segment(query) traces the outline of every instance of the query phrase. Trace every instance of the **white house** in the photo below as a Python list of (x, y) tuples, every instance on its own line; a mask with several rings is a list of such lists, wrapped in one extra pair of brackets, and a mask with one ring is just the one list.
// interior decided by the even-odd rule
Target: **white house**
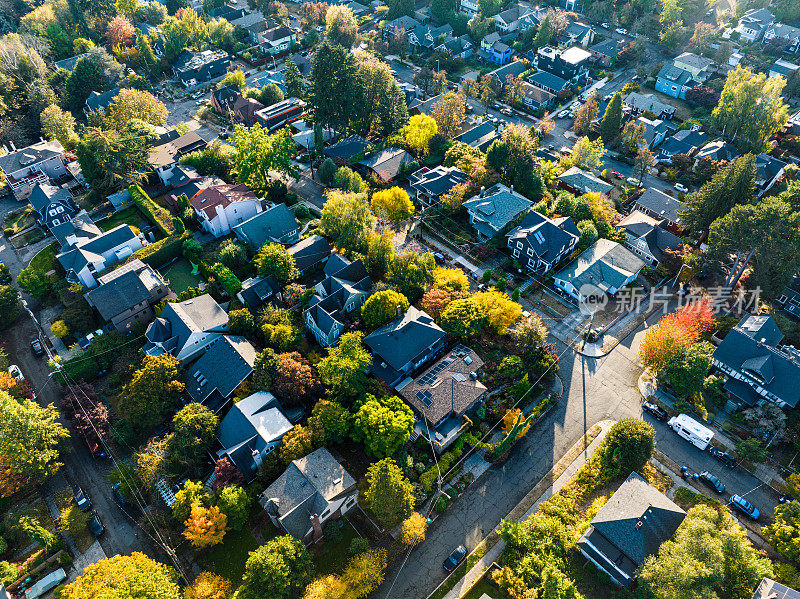
[[(616, 242), (601, 238), (588, 248), (566, 267), (554, 275), (554, 285), (574, 298), (579, 300), (588, 293), (595, 293), (597, 288), (610, 295), (614, 295), (621, 289), (635, 280), (641, 270), (645, 265), (644, 261)], [(591, 286), (591, 291), (583, 288), (587, 286)]]
[(51, 181), (68, 175), (66, 166), (69, 162), (64, 155), (64, 149), (58, 141), (42, 141), (18, 150), (13, 143), (9, 143), (11, 151), (0, 157), (0, 170), (4, 174), (11, 191), (18, 200), (26, 199), (37, 184), (46, 184)]
[(754, 42), (759, 40), (768, 28), (775, 22), (775, 18), (773, 14), (765, 8), (747, 10), (740, 19), (739, 23), (735, 29), (740, 35), (740, 39), (749, 42)]
[(123, 260), (144, 246), (144, 234), (136, 234), (129, 225), (121, 225), (104, 233), (93, 225), (82, 229), (79, 236), (77, 232), (66, 237), (66, 241), (57, 257), (67, 273), (67, 280), (71, 283), (78, 283), (87, 288), (92, 288), (98, 285), (97, 276), (111, 265)]
[(200, 190), (190, 198), (190, 202), (203, 228), (217, 238), (230, 234), (233, 227), (253, 217), (264, 210), (264, 202), (259, 198), (244, 184), (233, 185), (225, 184), (211, 186)]

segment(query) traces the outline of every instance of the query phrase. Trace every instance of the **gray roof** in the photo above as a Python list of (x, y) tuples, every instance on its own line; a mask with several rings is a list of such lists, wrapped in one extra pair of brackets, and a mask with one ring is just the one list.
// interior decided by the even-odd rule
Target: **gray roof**
[(768, 578), (763, 578), (755, 590), (752, 599), (800, 599), (800, 592)]
[(490, 121), (486, 121), (464, 132), (456, 138), (459, 140), (471, 146), (481, 149), (488, 146), (492, 141), (501, 135)]
[(775, 23), (769, 28), (768, 32), (773, 31), (776, 38), (789, 40), (791, 41), (800, 39), (800, 28), (799, 28), (781, 23)]
[(680, 238), (662, 227), (664, 221), (653, 218), (635, 209), (633, 212), (617, 224), (617, 228), (625, 229), (629, 234), (635, 238), (643, 240), (647, 245), (650, 252), (657, 260), (662, 261), (665, 249), (675, 249), (683, 242)]
[(700, 70), (709, 68), (713, 63), (713, 61), (690, 52), (684, 52), (674, 59), (674, 61), (678, 61), (691, 67)]
[(146, 335), (150, 343), (159, 343), (169, 348), (171, 353), (178, 354), (192, 333), (212, 331), (224, 332), (227, 328), (228, 315), (210, 295), (204, 294), (182, 302), (168, 303), (160, 315), (147, 329)]
[(95, 91), (92, 91), (86, 101), (86, 109), (89, 111), (105, 111), (120, 92), (120, 88), (115, 88), (105, 92), (99, 93)]
[(251, 308), (256, 308), (272, 298), (273, 298), (280, 292), (281, 288), (271, 274), (263, 278), (249, 278), (241, 282), (242, 288), (236, 295), (242, 303)]
[(419, 21), (413, 18), (406, 15), (402, 16), (390, 21), (385, 24), (385, 28), (391, 29), (402, 28), (406, 30), (406, 31), (410, 31), (417, 27), (420, 23)]
[(287, 248), (288, 253), (294, 257), (297, 268), (302, 271), (305, 271), (319, 263), (331, 254), (331, 248), (327, 240), (318, 235), (312, 235)]
[(675, 112), (675, 107), (661, 101), (658, 97), (653, 94), (643, 94), (636, 92), (632, 92), (623, 98), (623, 103), (633, 107), (638, 110), (652, 112), (658, 116), (663, 113), (667, 113), (671, 114)]
[(681, 86), (688, 84), (692, 79), (691, 73), (682, 69), (671, 63), (667, 63), (662, 67), (657, 76), (658, 79), (666, 79), (666, 80)]
[(652, 212), (662, 218), (675, 223), (680, 223), (681, 219), (678, 213), (686, 208), (682, 202), (654, 188), (647, 188), (643, 194), (636, 200), (636, 205), (646, 209)]
[(99, 286), (87, 292), (85, 296), (88, 303), (96, 308), (103, 318), (107, 321), (140, 303), (151, 300), (152, 296), (151, 290), (165, 283), (153, 268), (139, 260), (134, 260), (127, 264), (98, 279)]
[(54, 67), (57, 69), (62, 69), (71, 72), (75, 69), (78, 61), (82, 58), (89, 56), (89, 53), (84, 53), (75, 56), (58, 61), (54, 62)]
[(308, 455), (292, 462), (286, 469), (283, 474), (262, 493), (260, 502), (267, 512), (276, 516), (286, 531), (296, 538), (303, 539), (311, 528), (311, 515), (320, 514), (335, 500), (355, 487), (355, 480), (331, 454), (326, 448), (321, 447)]
[(608, 239), (601, 238), (583, 252), (571, 263), (555, 275), (556, 279), (567, 281), (573, 285), (575, 289), (580, 290), (581, 286), (588, 284), (595, 286), (606, 292), (613, 288), (618, 290), (626, 280), (639, 271), (645, 266), (645, 262), (621, 245)]
[(237, 236), (244, 239), (258, 250), (267, 242), (280, 242), (287, 236), (298, 230), (299, 226), (293, 212), (285, 204), (281, 203), (270, 208), (237, 225), (233, 229)]
[(765, 154), (761, 153), (756, 158), (755, 164), (756, 166), (758, 177), (766, 182), (768, 182), (775, 178), (779, 174), (781, 170), (787, 166), (787, 163)]
[(772, 346), (778, 345), (782, 340), (784, 336), (771, 316), (765, 315), (747, 315), (738, 323), (737, 327), (742, 332), (752, 338)]
[(435, 197), (445, 194), (451, 190), (456, 185), (467, 182), (469, 178), (467, 174), (454, 167), (449, 167), (439, 166), (433, 169), (425, 169), (424, 172), (418, 171), (413, 174), (411, 183), (412, 187), (417, 188)]
[(516, 242), (522, 242), (525, 249), (530, 248), (538, 258), (552, 264), (557, 257), (575, 240), (580, 239), (580, 232), (572, 219), (568, 217), (557, 220), (552, 220), (535, 211), (530, 211), (526, 215), (521, 224), (509, 233), (508, 237)]
[(66, 246), (63, 252), (56, 257), (66, 270), (81, 271), (92, 259), (125, 243), (138, 237), (129, 225), (123, 224), (92, 238), (88, 241), (81, 243), (77, 246)]
[(389, 147), (377, 153), (371, 157), (363, 159), (359, 164), (368, 169), (375, 172), (379, 177), (385, 181), (391, 181), (399, 175), (403, 166), (413, 161), (412, 156), (404, 150), (399, 148)]
[(613, 58), (617, 57), (621, 43), (617, 40), (613, 38), (609, 38), (590, 47), (590, 50), (599, 54)]
[(528, 81), (532, 84), (560, 91), (568, 87), (569, 83), (567, 80), (545, 71), (539, 71), (528, 77)]
[(102, 235), (102, 230), (94, 223), (85, 210), (82, 210), (73, 217), (71, 221), (51, 227), (51, 231), (58, 242), (64, 249), (67, 237), (74, 235), (80, 240), (87, 240)]
[(358, 154), (366, 150), (370, 145), (368, 141), (359, 135), (351, 135), (324, 149), (324, 154), (331, 158), (342, 158), (349, 159)]
[(501, 83), (505, 83), (508, 75), (512, 75), (517, 77), (527, 70), (529, 69), (523, 61), (513, 61), (492, 71), (488, 74), (498, 78)]
[(40, 213), (50, 205), (55, 202), (62, 202), (66, 204), (74, 206), (74, 201), (71, 194), (68, 190), (48, 184), (37, 184), (33, 189), (28, 200), (35, 210)]
[(662, 543), (670, 539), (683, 521), (686, 514), (682, 509), (633, 471), (591, 521), (591, 525), (579, 542), (579, 547), (583, 550), (591, 550), (586, 541), (598, 548), (606, 562), (618, 566), (632, 578), (637, 568), (643, 564), (646, 558), (657, 553)]
[(498, 231), (507, 225), (519, 214), (531, 206), (532, 202), (520, 194), (501, 184), (497, 184), (481, 194), (468, 200), (463, 204), (469, 213), (475, 215), (475, 218), (488, 223)]
[(8, 175), (27, 167), (29, 167), (64, 153), (64, 147), (56, 140), (50, 141), (38, 142), (29, 146), (7, 154), (0, 156), (0, 169)]
[(607, 194), (613, 189), (613, 185), (607, 183), (589, 172), (584, 171), (577, 167), (573, 167), (558, 176), (559, 180), (573, 188), (585, 193), (590, 192), (602, 193)]
[(739, 21), (759, 22), (764, 27), (775, 20), (774, 14), (765, 8), (760, 8), (758, 9), (750, 9), (745, 12)]
[[(244, 337), (224, 335), (218, 338), (210, 344), (201, 358), (189, 368), (184, 376), (187, 392), (194, 401), (203, 403), (213, 394), (221, 400), (226, 400), (247, 377), (253, 372), (256, 355), (256, 350)], [(222, 405), (210, 405), (209, 407), (216, 411)]]
[(731, 161), (740, 155), (737, 149), (731, 144), (721, 139), (719, 140), (710, 142), (701, 148), (696, 155), (697, 159), (705, 158), (716, 161), (721, 160)]

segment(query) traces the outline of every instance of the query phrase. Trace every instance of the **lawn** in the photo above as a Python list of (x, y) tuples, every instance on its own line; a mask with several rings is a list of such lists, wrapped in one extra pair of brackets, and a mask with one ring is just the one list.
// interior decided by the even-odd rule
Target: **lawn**
[(108, 231), (122, 224), (128, 224), (138, 232), (140, 224), (146, 220), (136, 206), (131, 206), (123, 210), (117, 212), (108, 218), (99, 223), (99, 227), (104, 231)]
[(230, 580), (236, 584), (241, 580), (249, 553), (257, 548), (259, 545), (247, 526), (240, 531), (229, 531), (225, 536), (222, 543), (205, 551), (198, 556), (198, 561), (203, 569), (211, 571)]
[(331, 527), (341, 523), (341, 535), (335, 535), (336, 538), (330, 539), (331, 535), (326, 526), (325, 537), (329, 537), (319, 548), (314, 550), (314, 557), (317, 567), (317, 575), (341, 574), (350, 558), (349, 549), (352, 540), (359, 536), (350, 522), (344, 518), (332, 522)]
[(4, 224), (4, 229), (11, 229), (12, 231), (9, 236), (17, 233), (35, 224), (35, 213), (33, 207), (29, 205), (26, 207), (17, 209), (9, 213), (6, 218)]
[(53, 269), (56, 252), (56, 246), (59, 245), (55, 242), (42, 250), (33, 257), (28, 267), (32, 270), (39, 271), (45, 273)]
[(191, 287), (196, 287), (201, 280), (201, 275), (191, 275), (192, 265), (187, 259), (179, 259), (168, 266), (160, 270), (161, 275), (168, 283), (171, 288), (177, 295)]
[(485, 595), (492, 599), (504, 599), (505, 595), (487, 580), (488, 573), (477, 582), (463, 599), (481, 599)]

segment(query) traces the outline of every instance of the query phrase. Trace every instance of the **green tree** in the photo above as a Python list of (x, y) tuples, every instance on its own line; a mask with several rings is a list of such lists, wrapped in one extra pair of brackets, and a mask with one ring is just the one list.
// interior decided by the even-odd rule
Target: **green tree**
[(351, 433), (353, 440), (364, 443), (367, 454), (377, 457), (385, 457), (393, 454), (398, 448), (409, 440), (414, 423), (413, 411), (397, 396), (386, 396), (378, 398), (367, 394), (366, 399), (354, 415)]
[(274, 538), (250, 553), (246, 563), (241, 586), (236, 594), (236, 599), (261, 599), (265, 597), (284, 599), (297, 594), (312, 580), (315, 572), (315, 565), (303, 542), (288, 535)]
[(55, 139), (59, 141), (65, 149), (71, 149), (75, 147), (78, 141), (78, 137), (75, 130), (75, 118), (69, 113), (60, 109), (57, 105), (51, 104), (42, 113), (40, 118), (43, 133), (49, 139)]
[(317, 124), (334, 129), (346, 134), (351, 122), (357, 120), (363, 113), (363, 84), (359, 76), (355, 57), (351, 52), (340, 45), (333, 45), (327, 42), (316, 49), (311, 75), (312, 87), (310, 91), (310, 100), (313, 107)]
[(712, 356), (715, 347), (708, 342), (700, 342), (691, 345), (672, 358), (665, 368), (664, 376), (670, 383), (674, 391), (678, 397), (689, 398), (702, 391), (705, 378), (711, 366)]
[(429, 145), (430, 141), (438, 131), (438, 127), (436, 121), (431, 117), (425, 114), (421, 114), (410, 117), (408, 125), (404, 128), (405, 136), (405, 140), (408, 147), (418, 155), (427, 155), (429, 150)]
[(597, 117), (599, 110), (599, 105), (596, 98), (592, 96), (575, 111), (575, 117), (573, 123), (573, 129), (576, 135), (586, 135), (590, 130), (592, 123)]
[(172, 420), (173, 432), (169, 437), (166, 450), (171, 471), (176, 474), (194, 474), (205, 457), (211, 445), (220, 419), (208, 408), (196, 402), (188, 404), (176, 413)]
[(401, 188), (396, 186), (385, 190), (376, 191), (373, 195), (371, 201), (371, 206), (373, 211), (377, 216), (388, 218), (392, 223), (397, 223), (410, 217), (414, 212), (414, 206), (407, 192)]
[(391, 528), (405, 520), (412, 514), (415, 504), (413, 487), (393, 458), (387, 457), (371, 465), (366, 474), (366, 487), (360, 497), (360, 503), (372, 511), (384, 526)]
[(655, 444), (655, 431), (651, 425), (643, 421), (631, 418), (617, 422), (613, 425), (603, 442), (601, 458), (608, 468), (612, 468), (615, 473), (622, 475), (626, 475), (633, 471), (640, 471), (651, 457)]
[(208, 508), (211, 504), (211, 498), (206, 488), (201, 481), (197, 481), (187, 480), (179, 491), (175, 493), (175, 501), (171, 507), (172, 513), (175, 519), (181, 524), (187, 520), (191, 513), (191, 509), (193, 505), (200, 505)]
[(62, 534), (69, 535), (74, 539), (79, 537), (84, 534), (87, 529), (87, 514), (78, 508), (77, 504), (71, 502), (66, 507), (61, 510), (60, 516), (58, 524), (58, 529)]
[(756, 182), (756, 175), (755, 156), (751, 153), (736, 159), (715, 172), (713, 178), (699, 189), (685, 198), (686, 211), (681, 214), (682, 225), (694, 231), (707, 231), (711, 224), (716, 220), (727, 215), (734, 206), (751, 203), (755, 195)]
[(479, 303), (471, 297), (451, 301), (442, 312), (440, 320), (440, 324), (445, 331), (463, 340), (470, 338), (479, 332), (485, 324), (486, 318), (485, 312)]
[(168, 354), (157, 356), (146, 356), (140, 368), (133, 373), (131, 381), (124, 386), (118, 398), (118, 407), (120, 414), (128, 420), (137, 432), (144, 433), (156, 427), (180, 405), (180, 394), (184, 389), (184, 383), (178, 380), (180, 363), (176, 358)]
[(65, 83), (68, 107), (75, 114), (80, 114), (85, 105), (86, 100), (92, 91), (102, 92), (107, 91), (110, 85), (101, 63), (92, 56), (86, 56), (78, 60), (73, 70), (70, 74)]
[(619, 134), (622, 121), (622, 94), (616, 91), (606, 108), (600, 127), (601, 137), (605, 143), (611, 143)]
[(290, 56), (285, 63), (286, 68), (284, 73), (285, 81), (286, 97), (295, 97), (301, 99), (303, 99), (305, 95), (305, 90), (301, 78), (300, 72), (293, 59)]
[(216, 498), (216, 503), (222, 513), (226, 515), (228, 526), (234, 530), (241, 530), (246, 523), (249, 515), (251, 504), (251, 500), (247, 493), (242, 487), (235, 485), (230, 485), (222, 488)]
[(326, 199), (321, 212), (320, 226), (323, 234), (331, 239), (337, 246), (354, 251), (361, 251), (367, 242), (368, 235), (373, 229), (375, 222), (375, 218), (371, 211), (365, 195), (329, 190), (326, 194)]
[(328, 8), (325, 19), (326, 20), (325, 33), (326, 39), (330, 40), (332, 43), (340, 45), (349, 51), (358, 39), (358, 23), (352, 9), (344, 5), (333, 5)]
[(101, 194), (113, 193), (143, 179), (150, 170), (148, 140), (130, 127), (131, 123), (121, 130), (104, 130), (94, 127), (89, 127), (84, 130), (81, 141), (77, 145), (76, 154), (86, 181)]
[(235, 335), (249, 336), (253, 334), (256, 329), (255, 322), (252, 312), (247, 307), (234, 310), (230, 310), (229, 315), (228, 328), (231, 333)]
[(466, 104), (465, 97), (461, 94), (453, 92), (448, 92), (437, 102), (431, 107), (431, 115), (437, 124), (438, 132), (448, 138), (454, 137), (461, 127), (464, 121), (466, 114)]
[(259, 277), (273, 276), (280, 286), (284, 286), (297, 278), (300, 274), (298, 270), (293, 256), (289, 254), (284, 246), (278, 243), (266, 243), (259, 251), (254, 260)]
[(292, 160), (296, 147), (290, 136), (288, 129), (282, 129), (275, 133), (270, 135), (267, 129), (257, 123), (249, 128), (241, 124), (236, 126), (231, 140), (236, 149), (235, 166), (240, 182), (247, 184), (257, 194), (263, 197), (267, 195), (273, 180), (271, 173), (284, 174), (295, 178), (300, 174)]
[(104, 597), (108, 599), (130, 599), (133, 595), (139, 599), (182, 599), (183, 595), (177, 583), (177, 572), (140, 552), (134, 552), (129, 556), (119, 556), (103, 559), (86, 567), (77, 579), (63, 588), (61, 592), (62, 599), (86, 599), (90, 597)]
[(7, 328), (15, 322), (19, 314), (19, 294), (14, 286), (8, 285), (0, 285), (0, 329)]
[(577, 227), (581, 234), (579, 240), (578, 249), (582, 251), (590, 246), (598, 240), (599, 234), (595, 225), (591, 220), (582, 220), (577, 223)]
[(779, 553), (796, 567), (800, 567), (800, 504), (794, 501), (778, 505), (775, 509), (773, 522), (762, 529), (770, 543)]
[(107, 112), (106, 122), (119, 129), (132, 119), (138, 119), (155, 126), (160, 126), (164, 124), (169, 113), (164, 103), (149, 92), (135, 89), (122, 89), (114, 99)]
[(642, 186), (648, 174), (650, 168), (656, 163), (652, 152), (647, 147), (641, 147), (637, 152), (633, 169), (634, 176), (639, 180), (640, 186)]
[(754, 151), (762, 151), (768, 138), (783, 127), (788, 119), (788, 109), (781, 94), (787, 80), (782, 77), (768, 77), (763, 73), (754, 74), (740, 65), (729, 72), (716, 108), (712, 111), (712, 117), (725, 136), (739, 142), (745, 147)]
[(433, 281), (433, 273), (435, 269), (435, 259), (431, 253), (419, 253), (411, 251), (405, 251), (391, 258), (386, 281), (404, 295), (412, 302), (418, 301)]
[(675, 597), (701, 597), (711, 599), (749, 599), (761, 578), (772, 576), (772, 568), (768, 559), (760, 557), (752, 545), (743, 529), (734, 521), (726, 510), (718, 510), (706, 505), (700, 505), (690, 509), (681, 525), (671, 539), (662, 544), (657, 555), (647, 558), (638, 577), (640, 583), (656, 599), (671, 599)]
[(317, 368), (321, 382), (329, 388), (333, 396), (340, 399), (351, 399), (362, 395), (366, 381), (365, 373), (372, 361), (372, 356), (362, 343), (363, 334), (357, 330), (341, 335), (338, 344), (334, 347), (329, 348), (328, 355), (318, 363)]
[(561, 166), (567, 168), (575, 166), (585, 170), (594, 170), (598, 171), (602, 168), (605, 151), (602, 139), (598, 139), (594, 141), (589, 140), (588, 137), (583, 137), (577, 140), (570, 155), (562, 158), (560, 162)]
[(279, 358), (275, 351), (269, 348), (267, 348), (257, 354), (254, 365), (253, 383), (260, 389), (265, 391), (269, 391), (279, 368)]
[(318, 176), (321, 182), (325, 185), (331, 185), (332, 182), (337, 169), (336, 165), (331, 158), (326, 158), (319, 167), (318, 172)]
[(396, 317), (398, 308), (404, 311), (408, 308), (409, 304), (408, 299), (402, 294), (390, 289), (386, 289), (377, 292), (371, 295), (362, 306), (361, 313), (365, 326), (369, 329), (376, 329)]
[(486, 158), (487, 165), (499, 173), (504, 184), (513, 186), (515, 190), (533, 200), (540, 200), (545, 189), (536, 155), (538, 141), (532, 137), (524, 126), (514, 124), (505, 128), (500, 139), (494, 141), (487, 151)]
[(321, 446), (331, 443), (341, 443), (347, 436), (350, 429), (350, 414), (341, 404), (323, 399), (316, 403), (308, 420), (308, 425), (311, 429), (316, 443)]

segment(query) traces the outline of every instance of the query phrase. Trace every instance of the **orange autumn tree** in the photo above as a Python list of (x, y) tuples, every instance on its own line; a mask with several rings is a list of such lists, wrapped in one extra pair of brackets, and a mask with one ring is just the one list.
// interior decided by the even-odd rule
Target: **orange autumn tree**
[(218, 507), (214, 506), (207, 508), (198, 503), (194, 503), (191, 508), (190, 517), (186, 520), (183, 534), (195, 547), (204, 548), (212, 546), (221, 542), (227, 530), (227, 519), (226, 515), (222, 513)]
[(691, 345), (699, 340), (701, 334), (713, 328), (713, 313), (709, 299), (704, 298), (698, 302), (692, 302), (673, 313), (665, 316), (654, 326), (647, 331), (640, 347), (639, 356), (645, 366), (657, 373), (667, 366), (670, 361)]
[[(510, 434), (516, 425), (519, 418), (522, 414), (522, 410), (515, 408), (506, 411), (503, 417), (504, 429), (506, 435)], [(525, 424), (517, 433), (516, 439), (520, 439), (526, 435), (530, 427), (530, 424)]]

